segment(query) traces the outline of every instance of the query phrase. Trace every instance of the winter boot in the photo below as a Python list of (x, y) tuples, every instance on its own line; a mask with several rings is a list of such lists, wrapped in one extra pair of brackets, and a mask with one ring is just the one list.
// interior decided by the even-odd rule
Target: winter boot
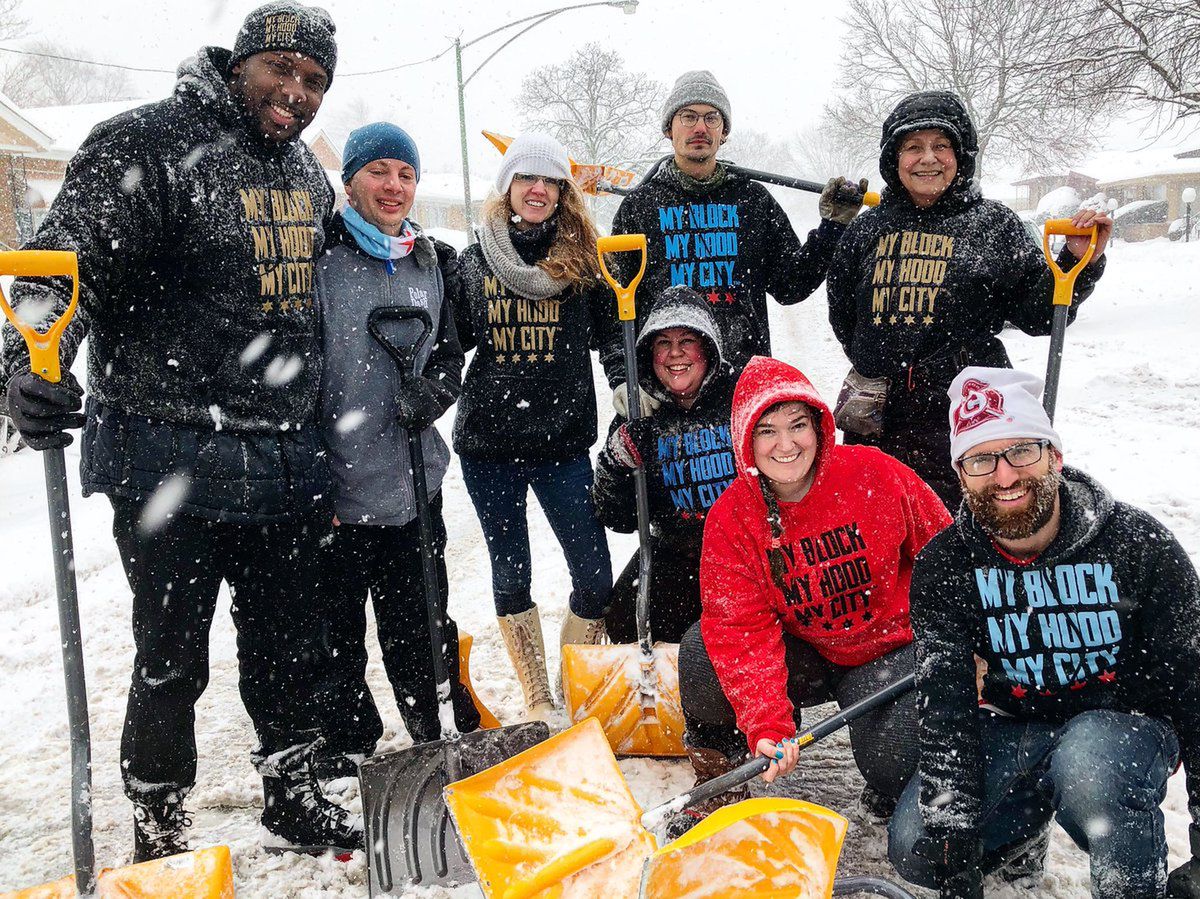
[(146, 803), (134, 802), (134, 850), (133, 863), (139, 863), (190, 851), (185, 834), (192, 822), (183, 805), (183, 793), (170, 793), (165, 801), (157, 803)]
[(898, 803), (898, 799), (887, 795), (877, 790), (869, 784), (865, 784), (859, 796), (859, 806), (867, 818), (877, 823), (886, 823), (891, 817)]
[[(683, 810), (668, 820), (665, 836), (667, 842), (677, 839), (706, 817), (721, 808), (749, 798), (749, 784), (745, 784)], [(731, 771), (746, 760), (743, 756), (732, 759), (719, 750), (692, 745), (688, 734), (684, 733), (683, 744), (696, 774), (695, 787)]]
[(364, 847), (362, 824), (350, 813), (328, 800), (322, 790), (312, 763), (312, 754), (322, 741), (316, 744), (301, 744), (258, 760), (257, 767), (263, 776), (264, 792), (264, 809), (261, 820), (264, 827), (278, 842), (265, 848), (270, 852), (288, 851), (314, 854), (329, 851), (339, 856)]
[(1050, 836), (1050, 830), (1047, 826), (1037, 835), (1014, 849), (1014, 851), (996, 872), (1002, 883), (1037, 891), (1040, 887), (1045, 873), (1045, 863)]
[[(568, 610), (561, 627), (560, 634), (560, 647), (567, 645), (594, 645), (603, 643), (607, 641), (607, 633), (604, 619), (585, 619)], [(562, 669), (561, 664), (556, 675), (555, 694), (560, 702), (564, 700), (562, 682)]]
[(498, 617), (500, 630), (523, 693), (528, 719), (545, 721), (552, 717), (555, 711), (546, 664), (544, 643), (538, 610), (534, 607), (518, 614)]

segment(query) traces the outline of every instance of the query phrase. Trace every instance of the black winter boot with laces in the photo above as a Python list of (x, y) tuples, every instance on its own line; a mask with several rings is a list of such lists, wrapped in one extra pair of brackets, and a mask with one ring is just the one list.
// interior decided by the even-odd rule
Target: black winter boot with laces
[(289, 851), (307, 853), (331, 851), (336, 855), (342, 855), (364, 847), (362, 823), (353, 815), (325, 797), (312, 764), (312, 754), (322, 741), (297, 746), (258, 760), (258, 768), (264, 776), (264, 810), (260, 821), (275, 841), (264, 848), (272, 852)]
[(183, 806), (183, 796), (179, 793), (170, 793), (165, 801), (156, 803), (134, 803), (134, 850), (133, 863), (139, 863), (182, 853), (189, 851), (186, 833), (192, 822)]

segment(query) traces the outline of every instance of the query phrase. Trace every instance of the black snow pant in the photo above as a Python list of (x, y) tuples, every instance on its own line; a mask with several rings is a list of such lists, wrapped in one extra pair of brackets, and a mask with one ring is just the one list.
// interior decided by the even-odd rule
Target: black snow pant
[[(386, 672), (407, 730), (415, 744), (439, 739), (440, 731), (419, 537), (419, 523), (415, 520), (403, 526), (339, 524), (324, 541), (319, 557), (318, 590), (326, 634), (317, 708), (326, 742), (322, 755), (371, 754), (383, 732), (382, 720), (366, 680), (366, 601), (370, 594)], [(480, 717), (459, 677), (457, 626), (447, 613), (448, 582), (445, 560), (446, 534), (440, 493), (430, 501), (438, 586), (438, 606), (443, 624), (444, 657), (452, 682), (451, 693), (458, 729), (465, 733), (478, 729)]]
[[(788, 695), (794, 707), (795, 726), (801, 730), (801, 710), (833, 700), (843, 709), (914, 671), (915, 651), (911, 644), (858, 667), (844, 667), (831, 664), (805, 642), (785, 632), (786, 663), (788, 670)], [(917, 768), (919, 753), (916, 696), (912, 691), (849, 724), (850, 742), (857, 767), (867, 784), (883, 795), (898, 799)], [(692, 745), (718, 750), (733, 760), (746, 755), (747, 739), (737, 727), (735, 712), (722, 689), (706, 649), (697, 623), (684, 634), (679, 653), (679, 678), (687, 738)]]
[(114, 513), (113, 532), (133, 595), (132, 622), (136, 651), (121, 747), (121, 763), (126, 795), (136, 802), (157, 803), (174, 794), (182, 796), (194, 785), (196, 771), (195, 706), (209, 679), (209, 633), (222, 580), (229, 584), (237, 636), (240, 693), (259, 740), (258, 754), (266, 755), (315, 738), (314, 694), (321, 635), (311, 587), (324, 520), (260, 524), (219, 523), (184, 514), (173, 515), (160, 527), (143, 531), (139, 523), (144, 502), (111, 496)]
[[(701, 609), (699, 574), (701, 545), (700, 534), (696, 534), (696, 540), (651, 535), (650, 543), (652, 554), (652, 570), (649, 599), (649, 615), (652, 639), (656, 642), (678, 643), (690, 626), (699, 620)], [(611, 608), (606, 620), (607, 631), (613, 643), (637, 643), (636, 618), (636, 605), (639, 565), (639, 554), (635, 553), (616, 582), (610, 597)]]

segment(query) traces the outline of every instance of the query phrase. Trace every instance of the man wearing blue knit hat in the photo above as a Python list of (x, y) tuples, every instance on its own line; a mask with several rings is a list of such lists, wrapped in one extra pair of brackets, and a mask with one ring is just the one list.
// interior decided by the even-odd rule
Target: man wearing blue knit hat
[[(421, 431), (435, 540), (448, 671), (458, 671), (457, 628), (445, 613), (447, 590), (440, 488), (449, 460), (449, 449), (432, 425), (459, 397), (463, 359), (434, 242), (409, 218), (421, 172), (419, 153), (411, 135), (394, 124), (378, 122), (356, 129), (346, 142), (342, 175), (348, 202), (330, 230), (332, 247), (317, 268), (317, 285), (323, 324), (322, 428), (334, 472), (334, 519), (322, 551), (319, 587), (330, 635), (320, 697), (327, 755), (317, 763), (323, 775), (354, 774), (355, 763), (371, 753), (384, 728), (366, 681), (365, 607), (368, 591), (372, 598), (384, 664), (401, 713), (414, 744), (439, 738), (439, 727), (408, 446), (408, 431)], [(367, 318), (374, 308), (401, 305), (425, 309), (433, 321), (433, 339), (425, 342), (416, 358), (419, 374), (403, 373), (367, 331)], [(470, 732), (478, 727), (479, 715), (457, 677), (452, 694), (459, 731)]]

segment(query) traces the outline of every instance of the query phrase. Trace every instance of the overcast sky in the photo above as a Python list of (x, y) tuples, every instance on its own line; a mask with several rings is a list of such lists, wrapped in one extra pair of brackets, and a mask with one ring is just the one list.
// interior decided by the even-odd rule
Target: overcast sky
[[(501, 52), (467, 88), (467, 112), (473, 172), (490, 176), (500, 158), (478, 133), (482, 127), (512, 133), (521, 127), (513, 101), (524, 76), (539, 65), (562, 61), (576, 48), (594, 39), (621, 51), (632, 71), (643, 71), (669, 85), (679, 73), (692, 68), (710, 68), (730, 93), (734, 123), (784, 135), (798, 131), (816, 120), (836, 77), (842, 28), (837, 19), (845, 0), (816, 5), (745, 0), (641, 0), (635, 15), (605, 7), (571, 11), (532, 30)], [(453, 53), (427, 64), (383, 75), (350, 78), (349, 74), (433, 56), (461, 33), (465, 41), (520, 18), (567, 3), (562, 0), (471, 0), (447, 3), (354, 2), (331, 0), (324, 3), (337, 24), (339, 64), (324, 112), (332, 113), (358, 95), (369, 101), (374, 116), (391, 118), (414, 134), (428, 171), (459, 170), (458, 130)], [(173, 70), (178, 62), (206, 43), (230, 47), (251, 2), (169, 2), (145, 0), (25, 0), (23, 13), (30, 21), (30, 34), (73, 46), (96, 60)], [(469, 72), (520, 26), (473, 47), (464, 56), (464, 72)], [(171, 75), (137, 76), (138, 88), (149, 98), (165, 97), (173, 81)]]

